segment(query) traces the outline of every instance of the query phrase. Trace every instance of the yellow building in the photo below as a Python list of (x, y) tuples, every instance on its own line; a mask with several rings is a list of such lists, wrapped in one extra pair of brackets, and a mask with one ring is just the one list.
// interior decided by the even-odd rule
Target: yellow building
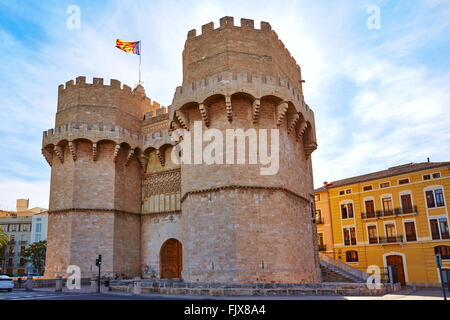
[(404, 285), (414, 284), (428, 286), (438, 286), (440, 279), (439, 273), (435, 260), (435, 254), (440, 253), (442, 257), (442, 267), (445, 280), (450, 278), (450, 240), (448, 224), (448, 208), (450, 200), (450, 162), (427, 162), (402, 165), (381, 171), (328, 183), (324, 182), (324, 187), (315, 190), (316, 208), (316, 219), (321, 218), (324, 224), (317, 224), (319, 248), (322, 241), (322, 251), (334, 258), (366, 272), (369, 266), (378, 266), (383, 273), (391, 264), (396, 266), (398, 280)]

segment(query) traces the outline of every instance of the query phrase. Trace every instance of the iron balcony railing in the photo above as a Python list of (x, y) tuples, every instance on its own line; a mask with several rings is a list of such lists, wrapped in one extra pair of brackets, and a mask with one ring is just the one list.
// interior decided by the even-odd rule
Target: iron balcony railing
[(403, 243), (403, 237), (401, 234), (400, 236), (396, 236), (380, 237), (378, 239), (380, 244), (391, 243)]
[(378, 244), (379, 240), (378, 237), (370, 237), (369, 240), (369, 244)]
[(417, 207), (418, 206), (411, 206), (413, 207), (405, 208), (395, 208), (392, 210), (379, 210), (371, 212), (365, 212), (361, 213), (361, 218), (364, 219), (378, 218), (387, 217), (409, 214), (414, 214), (418, 212)]
[(319, 251), (326, 251), (326, 245), (324, 244), (319, 244), (318, 247)]

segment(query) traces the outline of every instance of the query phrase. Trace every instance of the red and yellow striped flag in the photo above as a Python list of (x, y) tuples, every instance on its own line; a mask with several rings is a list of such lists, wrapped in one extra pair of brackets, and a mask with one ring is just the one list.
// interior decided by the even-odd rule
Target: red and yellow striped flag
[(116, 47), (128, 53), (134, 53), (140, 55), (140, 41), (134, 42), (130, 42), (124, 41), (120, 39), (117, 39), (116, 42)]

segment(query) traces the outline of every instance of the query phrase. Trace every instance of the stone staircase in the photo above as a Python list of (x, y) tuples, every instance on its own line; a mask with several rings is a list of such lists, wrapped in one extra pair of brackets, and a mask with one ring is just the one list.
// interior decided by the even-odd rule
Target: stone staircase
[(339, 261), (329, 257), (319, 252), (320, 264), (323, 282), (336, 282), (359, 283), (365, 283), (369, 275), (357, 269)]

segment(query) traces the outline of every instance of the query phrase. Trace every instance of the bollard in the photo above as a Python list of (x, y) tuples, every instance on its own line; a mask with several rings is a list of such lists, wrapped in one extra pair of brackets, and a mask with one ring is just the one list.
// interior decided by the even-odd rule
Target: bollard
[(27, 277), (26, 283), (25, 286), (25, 290), (28, 291), (32, 291), (33, 285), (33, 279), (32, 275), (29, 274)]
[(56, 292), (62, 292), (62, 277), (60, 276), (56, 276), (55, 291)]
[(97, 293), (98, 291), (98, 286), (97, 279), (94, 275), (92, 278), (91, 276), (91, 293)]
[(138, 277), (137, 276), (134, 280), (133, 293), (133, 295), (140, 295), (142, 294), (142, 290), (141, 279)]

